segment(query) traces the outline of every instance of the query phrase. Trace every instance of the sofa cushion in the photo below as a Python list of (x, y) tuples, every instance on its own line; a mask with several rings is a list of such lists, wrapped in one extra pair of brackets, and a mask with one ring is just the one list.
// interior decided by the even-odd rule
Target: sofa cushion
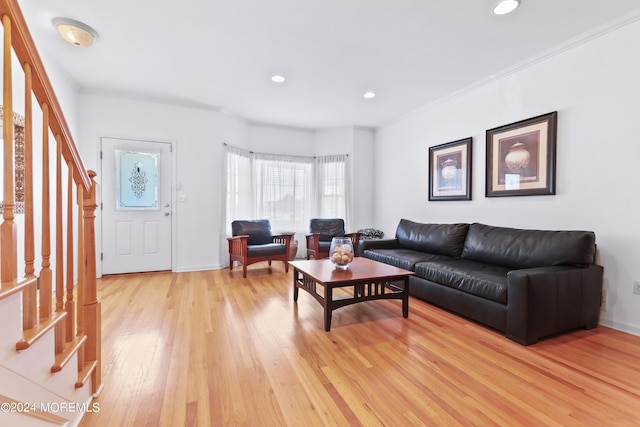
[(475, 223), (470, 226), (464, 246), (462, 258), (502, 266), (520, 269), (548, 266), (567, 265), (586, 266), (593, 263), (595, 254), (595, 233), (588, 231), (558, 231), (532, 230), (498, 227)]
[(416, 263), (425, 261), (438, 260), (446, 260), (451, 258), (441, 255), (433, 254), (402, 248), (396, 249), (371, 249), (364, 252), (364, 257), (395, 266), (407, 270), (414, 271)]
[(247, 243), (249, 245), (259, 245), (273, 243), (269, 220), (265, 219), (259, 220), (236, 220), (232, 222), (232, 236), (247, 235), (249, 236)]
[(404, 219), (401, 219), (396, 231), (396, 237), (401, 247), (418, 251), (449, 256), (458, 258), (461, 256), (466, 234), (468, 229), (468, 224), (427, 224), (419, 223)]
[(420, 262), (415, 265), (416, 276), (443, 285), (480, 297), (506, 304), (507, 300), (507, 273), (511, 270), (508, 268), (496, 266), (465, 260), (450, 259), (445, 261)]

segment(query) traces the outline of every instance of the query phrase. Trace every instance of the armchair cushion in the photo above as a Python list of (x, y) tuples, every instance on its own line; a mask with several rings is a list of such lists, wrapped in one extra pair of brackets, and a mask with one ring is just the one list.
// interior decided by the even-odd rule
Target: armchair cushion
[(273, 256), (278, 255), (285, 254), (287, 249), (285, 244), (273, 243), (267, 243), (269, 244), (255, 245), (247, 245), (247, 253), (248, 257), (267, 256)]
[(346, 235), (345, 231), (344, 220), (340, 218), (315, 218), (310, 220), (310, 233), (319, 233), (319, 241), (331, 241), (333, 237), (342, 237)]
[(248, 245), (261, 245), (273, 243), (273, 240), (269, 220), (265, 219), (259, 220), (236, 220), (232, 222), (232, 236), (247, 235), (249, 236)]

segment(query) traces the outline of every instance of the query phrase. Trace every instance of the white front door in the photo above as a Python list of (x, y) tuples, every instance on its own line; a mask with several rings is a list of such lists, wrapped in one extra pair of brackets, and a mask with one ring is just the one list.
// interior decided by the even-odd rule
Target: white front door
[(101, 138), (102, 200), (102, 274), (112, 274), (167, 270), (171, 270), (171, 229), (172, 225), (171, 212), (171, 164), (172, 147), (170, 143), (111, 138)]

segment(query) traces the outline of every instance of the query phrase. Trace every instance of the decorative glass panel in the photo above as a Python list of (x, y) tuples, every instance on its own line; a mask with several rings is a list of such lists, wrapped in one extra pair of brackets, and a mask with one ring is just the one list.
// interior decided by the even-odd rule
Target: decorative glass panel
[(160, 153), (126, 151), (116, 150), (117, 202), (117, 209), (122, 210), (138, 210), (142, 209), (151, 210), (155, 210), (159, 209), (158, 193), (159, 179), (159, 161)]

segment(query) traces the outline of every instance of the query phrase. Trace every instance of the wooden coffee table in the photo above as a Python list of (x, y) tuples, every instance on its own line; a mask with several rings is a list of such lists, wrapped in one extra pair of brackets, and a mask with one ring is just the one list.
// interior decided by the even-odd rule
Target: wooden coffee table
[[(356, 257), (346, 270), (337, 269), (328, 259), (294, 261), (288, 262), (293, 268), (293, 299), (297, 302), (299, 289), (303, 289), (310, 293), (324, 308), (324, 331), (330, 331), (332, 314), (333, 310), (349, 305), (366, 301), (382, 299), (402, 299), (402, 311), (403, 317), (408, 318), (409, 282), (409, 277), (416, 273), (362, 257)], [(353, 286), (353, 292), (351, 297), (333, 299), (333, 289)], [(318, 284), (323, 288), (322, 294), (318, 292)], [(405, 282), (400, 287), (396, 283), (400, 281)]]

